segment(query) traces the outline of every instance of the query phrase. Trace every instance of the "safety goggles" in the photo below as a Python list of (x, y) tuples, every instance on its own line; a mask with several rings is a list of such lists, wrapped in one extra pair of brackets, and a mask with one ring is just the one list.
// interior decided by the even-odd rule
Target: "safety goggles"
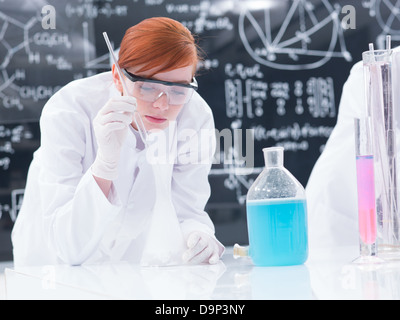
[(128, 79), (133, 82), (133, 96), (139, 99), (149, 102), (154, 102), (160, 98), (165, 94), (169, 105), (183, 105), (187, 103), (191, 98), (194, 91), (198, 89), (198, 85), (195, 77), (190, 84), (170, 82), (152, 79), (143, 78), (135, 75), (129, 72), (125, 69), (123, 69), (123, 72)]

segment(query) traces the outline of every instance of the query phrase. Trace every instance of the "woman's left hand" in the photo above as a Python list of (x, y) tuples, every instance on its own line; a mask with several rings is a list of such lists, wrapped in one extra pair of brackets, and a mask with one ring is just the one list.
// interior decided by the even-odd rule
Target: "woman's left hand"
[(186, 263), (195, 264), (205, 263), (216, 264), (219, 259), (219, 247), (215, 239), (211, 236), (205, 233), (201, 232), (193, 232), (188, 236), (187, 242), (188, 250), (185, 251), (183, 255), (183, 259)]

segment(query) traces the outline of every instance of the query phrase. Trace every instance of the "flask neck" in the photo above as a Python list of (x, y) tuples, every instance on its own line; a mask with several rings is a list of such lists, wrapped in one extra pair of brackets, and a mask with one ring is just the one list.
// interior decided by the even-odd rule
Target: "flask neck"
[(284, 148), (282, 147), (272, 147), (268, 148), (263, 149), (265, 165), (267, 167), (279, 167), (283, 166), (283, 162), (284, 152), (283, 154)]

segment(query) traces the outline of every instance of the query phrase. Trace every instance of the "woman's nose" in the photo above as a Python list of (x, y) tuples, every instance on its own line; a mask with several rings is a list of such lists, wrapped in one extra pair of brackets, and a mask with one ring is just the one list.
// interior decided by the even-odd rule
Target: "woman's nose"
[(162, 92), (160, 95), (153, 104), (153, 107), (157, 108), (163, 111), (168, 109), (168, 98), (166, 93)]

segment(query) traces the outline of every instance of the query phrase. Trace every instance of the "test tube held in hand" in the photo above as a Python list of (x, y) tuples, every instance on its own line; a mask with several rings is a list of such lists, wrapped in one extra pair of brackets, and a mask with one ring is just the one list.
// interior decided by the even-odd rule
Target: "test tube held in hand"
[[(107, 45), (111, 58), (114, 64), (120, 79), (123, 89), (123, 91), (127, 94), (129, 94), (129, 92), (123, 75), (121, 69), (115, 56), (114, 51), (111, 45), (110, 41), (106, 32), (103, 32), (103, 36)], [(134, 120), (137, 127), (139, 133), (145, 145), (147, 144), (147, 132), (144, 126), (143, 120), (142, 119), (139, 113), (135, 110), (133, 120)]]

